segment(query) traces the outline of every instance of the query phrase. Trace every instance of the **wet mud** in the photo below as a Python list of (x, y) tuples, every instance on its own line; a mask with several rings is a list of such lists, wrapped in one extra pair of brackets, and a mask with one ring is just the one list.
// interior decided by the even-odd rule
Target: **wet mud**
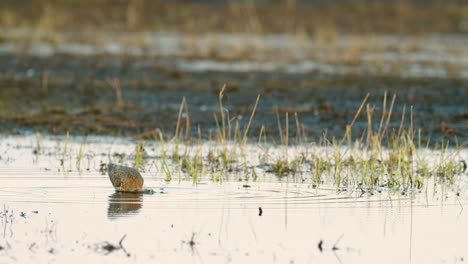
[[(408, 128), (411, 110), (415, 129), (420, 129), (422, 140), (434, 142), (444, 139), (462, 142), (468, 139), (468, 115), (466, 106), (468, 81), (464, 79), (433, 78), (429, 77), (412, 78), (358, 74), (337, 75), (320, 72), (297, 73), (281, 72), (268, 72), (184, 71), (174, 66), (172, 58), (148, 58), (110, 55), (92, 56), (57, 55), (43, 58), (31, 56), (22, 57), (3, 54), (1, 58), (0, 73), (0, 106), (1, 112), (0, 129), (2, 133), (23, 133), (27, 131), (39, 131), (63, 134), (68, 131), (73, 134), (102, 134), (152, 138), (157, 137), (160, 132), (168, 135), (174, 133), (182, 99), (186, 99), (188, 110), (183, 116), (183, 124), (188, 124), (191, 135), (197, 135), (200, 127), (201, 137), (206, 138), (217, 129), (214, 114), (219, 112), (219, 93), (223, 85), (226, 85), (223, 105), (233, 123), (238, 122), (242, 128), (247, 122), (258, 94), (262, 95), (248, 136), (256, 139), (263, 125), (269, 138), (278, 139), (278, 114), (283, 125), (285, 121), (285, 112), (289, 113), (289, 119), (292, 135), (297, 126), (295, 112), (303, 134), (316, 141), (326, 133), (328, 137), (342, 137), (366, 95), (370, 93), (368, 103), (372, 108), (373, 116), (378, 119), (382, 114), (384, 95), (387, 91), (387, 109), (393, 95), (397, 95), (388, 131), (399, 128), (403, 113), (406, 121), (404, 125)], [(358, 136), (369, 126), (364, 112), (353, 127), (353, 135)], [(380, 125), (375, 121), (374, 128)]]

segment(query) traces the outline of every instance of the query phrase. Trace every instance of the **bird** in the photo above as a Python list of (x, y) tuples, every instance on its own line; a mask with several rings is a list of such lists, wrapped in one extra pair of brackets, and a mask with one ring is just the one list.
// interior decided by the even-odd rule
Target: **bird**
[(149, 193), (154, 192), (150, 189), (143, 189), (144, 180), (140, 173), (136, 169), (129, 167), (124, 166), (111, 163), (110, 162), (107, 166), (109, 178), (112, 184), (117, 192), (126, 192)]

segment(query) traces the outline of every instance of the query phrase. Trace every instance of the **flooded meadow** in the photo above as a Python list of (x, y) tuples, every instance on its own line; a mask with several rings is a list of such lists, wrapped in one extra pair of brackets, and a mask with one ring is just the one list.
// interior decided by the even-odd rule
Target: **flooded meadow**
[[(127, 262), (144, 263), (158, 261), (169, 262), (222, 263), (252, 261), (275, 263), (344, 263), (355, 262), (408, 263), (463, 263), (466, 256), (468, 221), (464, 208), (468, 205), (466, 163), (468, 156), (466, 149), (437, 151), (426, 149), (417, 150), (408, 168), (390, 165), (391, 153), (381, 153), (383, 161), (371, 161), (370, 153), (348, 147), (318, 146), (307, 144), (286, 147), (265, 143), (250, 143), (244, 146), (229, 142), (225, 145), (203, 141), (191, 144), (153, 140), (136, 140), (129, 138), (102, 136), (50, 136), (37, 133), (24, 136), (3, 136), (0, 145), (1, 187), (2, 259), (7, 262), (35, 262), (60, 263), (75, 260), (104, 263)], [(106, 173), (106, 164), (110, 162), (138, 167), (142, 174), (146, 187), (154, 190), (153, 194), (115, 192)], [(277, 162), (289, 158), (281, 173)], [(406, 169), (416, 181), (404, 174)], [(368, 182), (372, 175), (376, 177), (375, 182)]]
[[(417, 1), (384, 1), (370, 5), (364, 2), (282, 1), (128, 1), (32, 1), (28, 6), (7, 0), (0, 10), (0, 263), (433, 263), (465, 263), (468, 256), (468, 116), (468, 48), (466, 4), (461, 1), (421, 4)], [(116, 186), (110, 175), (116, 164), (133, 168), (144, 178), (143, 192), (127, 191)]]
[[(441, 78), (372, 77), (311, 72), (256, 71), (226, 70), (179, 68), (166, 68), (167, 59), (151, 59), (147, 67), (140, 68), (140, 58), (130, 57), (126, 71), (114, 55), (83, 57), (63, 54), (46, 57), (0, 55), (9, 66), (2, 65), (0, 165), (0, 218), (1, 222), (0, 263), (61, 263), (65, 262), (116, 263), (186, 262), (203, 263), (464, 263), (467, 250), (468, 217), (464, 208), (468, 206), (466, 80)], [(115, 192), (107, 174), (108, 162), (138, 168), (152, 194)]]

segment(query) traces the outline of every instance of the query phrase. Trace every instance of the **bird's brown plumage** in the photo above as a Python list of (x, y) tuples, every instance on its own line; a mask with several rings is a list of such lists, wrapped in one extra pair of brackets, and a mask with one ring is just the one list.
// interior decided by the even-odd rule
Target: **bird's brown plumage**
[(110, 180), (114, 187), (117, 191), (126, 192), (143, 192), (143, 185), (144, 181), (140, 173), (136, 169), (129, 167), (114, 164), (110, 163), (107, 167), (108, 167), (108, 173)]

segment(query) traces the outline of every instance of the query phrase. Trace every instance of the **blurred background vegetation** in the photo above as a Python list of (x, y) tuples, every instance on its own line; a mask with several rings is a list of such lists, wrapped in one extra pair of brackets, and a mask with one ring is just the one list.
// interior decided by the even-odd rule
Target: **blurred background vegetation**
[[(257, 0), (25, 0), (0, 0), (0, 125), (0, 131), (21, 132), (24, 128), (57, 133), (72, 131), (120, 135), (147, 135), (148, 131), (173, 131), (180, 114), (181, 98), (189, 98), (192, 134), (198, 133), (198, 124), (203, 129), (216, 129), (216, 123), (205, 115), (218, 111), (220, 89), (226, 83), (225, 100), (233, 116), (249, 116), (251, 103), (259, 93), (265, 98), (257, 109), (258, 121), (251, 125), (254, 137), (262, 130), (272, 133), (277, 129), (277, 113), (300, 113), (305, 133), (318, 139), (325, 132), (329, 136), (342, 136), (349, 121), (353, 119), (357, 109), (370, 90), (373, 94), (368, 101), (380, 106), (387, 91), (389, 96), (398, 94), (390, 126), (397, 129), (400, 125), (399, 117), (414, 110), (414, 125), (426, 129), (421, 132), (428, 138), (445, 137), (462, 141), (468, 138), (468, 120), (465, 106), (468, 96), (468, 0)], [(354, 135), (358, 135), (369, 127), (366, 120), (356, 121)], [(414, 105), (409, 112), (405, 106)]]
[(156, 0), (3, 0), (0, 6), (0, 27), (40, 27), (52, 30), (99, 30), (158, 31), (195, 33), (214, 32), (279, 33), (307, 34), (323, 38), (332, 38), (336, 35), (344, 33), (355, 34), (416, 34), (439, 33), (468, 33), (468, 0), (384, 0), (380, 1), (362, 0), (312, 0), (308, 1), (302, 0), (239, 0), (235, 1), (219, 0), (178, 0), (172, 1)]

